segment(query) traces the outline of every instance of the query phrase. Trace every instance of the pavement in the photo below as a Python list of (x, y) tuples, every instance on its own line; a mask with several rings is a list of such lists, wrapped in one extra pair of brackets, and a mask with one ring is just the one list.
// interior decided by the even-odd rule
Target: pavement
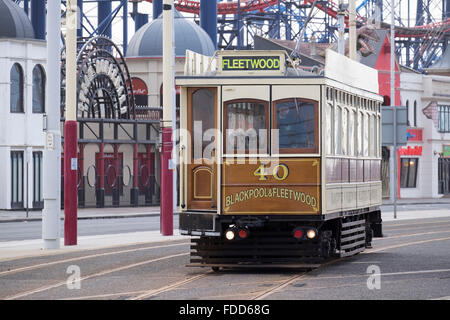
[[(189, 239), (189, 237), (180, 235), (179, 230), (174, 230), (173, 236), (162, 236), (159, 231), (138, 232), (78, 237), (78, 242), (76, 246), (65, 246), (62, 238), (60, 244), (60, 249), (48, 250), (42, 248), (43, 243), (42, 239), (0, 242), (0, 261), (5, 260), (35, 256), (44, 255), (63, 254), (69, 252), (91, 250), (102, 248), (125, 246), (141, 243), (154, 243), (178, 240)], [(432, 218), (450, 217), (450, 198), (443, 198), (439, 199), (400, 199), (396, 202), (398, 206), (417, 204), (430, 204), (449, 203), (448, 209), (437, 209), (415, 210), (397, 211), (397, 217), (394, 219), (393, 210), (390, 201), (383, 201), (384, 210), (382, 210), (382, 217), (383, 221), (391, 221)], [(160, 212), (160, 207), (138, 207), (134, 208), (94, 208), (78, 209), (78, 219), (98, 219), (123, 218), (153, 216), (158, 216)], [(28, 214), (24, 211), (0, 211), (0, 222), (37, 221), (41, 221), (41, 211), (29, 211)], [(64, 212), (61, 210), (61, 217), (64, 217)]]
[(89, 236), (81, 236), (77, 237), (77, 245), (69, 246), (65, 246), (63, 237), (60, 240), (60, 249), (43, 249), (43, 240), (39, 239), (15, 241), (0, 242), (0, 261), (6, 260), (39, 256), (57, 255), (80, 251), (87, 251), (92, 250), (135, 245), (145, 243), (155, 243), (190, 239), (190, 236), (181, 236), (177, 228), (170, 237), (161, 235), (159, 230), (155, 231), (112, 234)]
[[(79, 208), (77, 212), (78, 218), (79, 220), (88, 219), (100, 219), (123, 218), (154, 216), (158, 216), (160, 213), (160, 206), (153, 206), (151, 207), (129, 207), (107, 208)], [(37, 221), (42, 221), (42, 211), (40, 210), (21, 211), (13, 210), (0, 210), (0, 223), (5, 222)], [(404, 205), (421, 204), (443, 204), (448, 203), (450, 209), (450, 197), (445, 197), (441, 198), (424, 198), (402, 199), (397, 199), (397, 205), (399, 206)], [(383, 200), (383, 206), (387, 206), (388, 209), (393, 203), (389, 200)], [(61, 210), (60, 216), (63, 221), (64, 215), (64, 210)]]
[[(88, 219), (101, 219), (141, 217), (150, 216), (159, 216), (160, 212), (160, 206), (153, 206), (151, 207), (129, 207), (107, 208), (78, 208), (77, 213), (79, 220)], [(15, 210), (0, 210), (0, 222), (41, 221), (42, 219), (42, 211), (40, 210), (19, 211)], [(61, 210), (60, 215), (62, 221), (64, 218), (64, 210)]]

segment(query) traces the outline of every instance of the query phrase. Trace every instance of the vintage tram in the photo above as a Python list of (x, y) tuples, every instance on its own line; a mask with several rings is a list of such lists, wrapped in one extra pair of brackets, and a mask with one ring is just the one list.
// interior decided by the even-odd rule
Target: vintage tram
[(180, 87), (180, 209), (179, 222), (181, 234), (192, 236), (190, 265), (217, 268), (222, 266), (275, 265), (316, 265), (331, 257), (355, 255), (371, 245), (372, 236), (382, 236), (380, 167), (381, 161), (381, 106), (383, 99), (378, 94), (378, 78), (377, 71), (327, 49), (325, 67), (314, 67), (309, 71), (296, 67), (296, 63), (283, 51), (220, 51), (213, 57), (206, 57), (188, 51), (184, 75), (176, 77), (176, 85)]

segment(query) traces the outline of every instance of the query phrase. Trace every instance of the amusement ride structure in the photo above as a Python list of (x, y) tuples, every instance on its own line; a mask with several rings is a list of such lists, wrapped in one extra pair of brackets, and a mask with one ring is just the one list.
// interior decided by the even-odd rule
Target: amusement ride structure
[[(225, 0), (221, 1), (201, 0), (174, 0), (176, 9), (200, 24), (211, 36), (217, 35), (217, 49), (251, 49), (256, 35), (277, 39), (296, 40), (302, 35), (301, 41), (309, 42), (313, 36), (316, 41), (323, 43), (333, 43), (337, 41), (339, 24), (338, 17), (340, 13), (346, 14), (345, 23), (348, 27), (348, 13), (345, 8), (340, 7), (339, 0)], [(396, 52), (401, 64), (421, 71), (431, 65), (440, 57), (450, 38), (450, 0), (395, 0), (395, 27)], [(162, 11), (162, 0), (142, 0), (138, 1), (116, 0), (77, 0), (81, 18), (78, 33), (78, 37), (92, 37), (98, 35), (112, 36), (112, 26), (121, 22), (123, 31), (120, 43), (125, 54), (129, 37), (129, 24), (134, 21), (135, 31), (149, 21), (148, 14), (140, 11), (144, 3), (151, 3), (154, 20)], [(390, 1), (374, 0), (356, 0), (357, 20), (357, 27), (373, 23), (379, 28), (389, 29), (391, 18)], [(29, 14), (38, 37), (45, 38), (45, 0), (15, 0)], [(92, 12), (86, 13), (82, 8), (97, 5), (97, 21), (92, 21)], [(310, 10), (313, 10), (311, 19), (303, 31)], [(114, 37), (120, 36), (115, 33)]]

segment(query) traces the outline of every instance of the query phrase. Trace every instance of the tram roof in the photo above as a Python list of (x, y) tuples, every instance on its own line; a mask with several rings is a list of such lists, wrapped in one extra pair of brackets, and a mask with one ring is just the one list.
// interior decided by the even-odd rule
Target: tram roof
[(286, 61), (292, 66), (292, 61), (283, 50), (265, 50), (219, 51), (212, 57), (203, 56), (196, 53), (187, 51), (184, 76), (176, 76), (177, 85), (187, 86), (196, 85), (200, 86), (218, 84), (242, 84), (242, 79), (247, 84), (318, 84), (326, 84), (339, 87), (351, 92), (359, 89), (377, 95), (379, 91), (378, 84), (378, 71), (352, 60), (329, 49), (326, 53), (326, 62), (324, 68), (314, 67), (307, 69), (295, 69), (291, 67), (286, 67)]

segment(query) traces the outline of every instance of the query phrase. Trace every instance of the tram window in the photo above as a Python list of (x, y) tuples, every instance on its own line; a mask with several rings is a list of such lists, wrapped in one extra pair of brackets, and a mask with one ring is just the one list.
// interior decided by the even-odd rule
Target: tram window
[(369, 116), (369, 131), (370, 143), (370, 147), (369, 152), (370, 150), (370, 156), (375, 156), (375, 140), (376, 142), (375, 134), (376, 136), (375, 127), (375, 117), (373, 116)]
[(355, 154), (355, 117), (356, 113), (355, 112), (351, 110), (349, 113), (348, 119), (349, 137), (348, 154), (352, 156), (356, 155)]
[(341, 109), (340, 107), (336, 107), (335, 110), (335, 119), (334, 134), (335, 138), (334, 142), (335, 152), (336, 155), (341, 154), (341, 134), (342, 130), (341, 113)]
[(363, 129), (363, 125), (362, 121), (363, 117), (362, 116), (362, 112), (359, 112), (357, 118), (358, 116), (357, 123), (357, 155), (360, 156), (362, 155), (363, 149), (362, 151), (363, 145), (363, 133), (362, 135)]
[[(332, 137), (332, 127), (333, 123), (332, 119), (333, 111), (333, 107), (331, 103), (327, 103), (326, 106), (326, 137)], [(333, 148), (332, 139), (326, 139), (326, 154), (330, 155), (333, 151)]]
[(377, 147), (376, 145), (377, 153), (377, 158), (381, 156), (381, 145), (380, 147), (381, 141), (381, 119), (379, 115), (377, 118)]
[(363, 130), (364, 134), (363, 151), (363, 156), (369, 156), (369, 119), (367, 114), (363, 114)]
[(348, 113), (347, 108), (343, 108), (342, 111), (342, 153), (343, 155), (347, 155), (348, 137), (348, 121), (347, 123), (348, 117)]
[(317, 152), (317, 103), (312, 101), (298, 98), (291, 98), (274, 102), (274, 124), (273, 128), (278, 130), (278, 146), (280, 153), (312, 153)]
[(207, 139), (207, 135), (211, 132), (209, 129), (215, 129), (214, 117), (215, 99), (214, 92), (209, 89), (199, 89), (192, 94), (192, 118), (194, 131), (192, 140), (194, 144), (202, 140), (201, 155), (199, 148), (193, 145), (194, 155), (194, 160), (204, 158), (211, 159), (211, 152), (205, 152), (206, 147), (212, 143), (212, 139)]
[(225, 108), (226, 112), (225, 116), (226, 122), (226, 154), (233, 154), (258, 153), (266, 154), (268, 153), (267, 144), (267, 119), (268, 106), (267, 102), (252, 100), (240, 100), (227, 103)]

